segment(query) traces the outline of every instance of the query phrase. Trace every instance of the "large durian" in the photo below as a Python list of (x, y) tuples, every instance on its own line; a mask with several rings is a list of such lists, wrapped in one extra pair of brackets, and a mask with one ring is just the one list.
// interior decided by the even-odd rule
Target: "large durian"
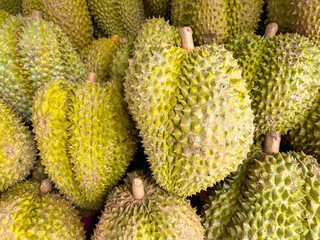
[(151, 239), (164, 240), (170, 239), (189, 240), (203, 240), (203, 228), (200, 223), (200, 219), (196, 214), (194, 209), (192, 209), (187, 200), (171, 195), (156, 185), (154, 180), (140, 172), (133, 172), (128, 174), (124, 184), (116, 188), (108, 197), (104, 211), (96, 228), (94, 233), (93, 240), (120, 239), (143, 239), (147, 240)]
[(35, 143), (30, 131), (28, 129), (22, 122), (20, 118), (16, 116), (16, 114), (4, 104), (0, 98), (0, 134), (1, 138), (0, 145), (0, 193), (8, 189), (7, 188), (24, 179), (30, 174), (30, 172), (34, 165), (36, 158), (36, 148)]
[(173, 25), (181, 27), (185, 26), (189, 26), (193, 29), (195, 41), (198, 44), (209, 44), (214, 42), (221, 43), (225, 42), (231, 39), (235, 36), (242, 33), (254, 31), (258, 26), (263, 5), (263, 0), (248, 0), (244, 1), (218, 0), (203, 0), (199, 1), (181, 0), (172, 0), (172, 7), (171, 18)]
[(253, 116), (248, 93), (245, 86), (245, 82), (241, 76), (242, 72), (232, 54), (222, 46), (210, 45), (194, 49), (191, 28), (184, 28), (179, 31), (188, 36), (182, 40), (182, 49), (179, 43), (178, 29), (171, 26), (162, 19), (153, 19), (146, 22), (138, 36), (135, 46), (135, 52), (125, 79), (125, 85), (126, 99), (143, 141), (143, 145), (156, 180), (159, 185), (170, 192), (182, 196), (191, 195), (214, 184), (236, 169), (239, 164), (245, 159), (253, 140)]
[(43, 17), (45, 20), (53, 22), (60, 27), (67, 36), (72, 44), (72, 46), (80, 52), (84, 48), (93, 40), (93, 29), (92, 22), (86, 0), (22, 0), (23, 7), (23, 11), (26, 16), (30, 16), (30, 15), (34, 9), (43, 12)]
[(262, 37), (252, 34), (245, 34), (240, 36), (235, 39), (226, 48), (234, 52), (234, 57), (238, 59), (239, 65), (244, 69), (243, 76), (247, 82), (247, 87), (250, 91), (250, 95), (252, 99), (252, 107), (255, 117), (254, 121), (255, 125), (255, 136), (258, 138), (267, 132), (271, 132), (276, 135), (285, 134), (298, 122), (302, 120), (310, 107), (316, 96), (320, 85), (319, 79), (320, 57), (320, 52), (313, 42), (304, 37), (297, 34), (282, 34), (275, 36), (277, 28), (277, 24), (268, 24), (266, 32), (266, 36)]
[(108, 37), (117, 34), (123, 37), (135, 36), (140, 28), (145, 18), (144, 6), (142, 0), (131, 0), (127, 1), (121, 0), (88, 0), (88, 5), (91, 12), (94, 20), (97, 24), (99, 29)]
[(122, 91), (123, 87), (121, 82), (112, 81), (100, 84), (89, 81), (97, 79), (95, 74), (88, 74), (88, 81), (74, 86), (71, 81), (57, 79), (44, 85), (37, 93), (33, 108), (33, 121), (40, 154), (45, 171), (64, 195), (75, 204), (83, 208), (98, 209), (102, 206), (108, 191), (112, 189), (121, 178), (133, 156), (135, 149), (135, 137), (133, 127), (128, 114)]
[(320, 195), (320, 168), (317, 162), (313, 157), (305, 155), (304, 153), (289, 152), (287, 153), (276, 153), (268, 155), (263, 153), (257, 154), (248, 159), (239, 168), (237, 172), (231, 175), (218, 185), (206, 204), (203, 210), (202, 217), (202, 222), (205, 229), (205, 239), (218, 239), (243, 240), (250, 239), (254, 240), (263, 239), (277, 239), (281, 240), (296, 239), (320, 239), (320, 205), (319, 201)]
[(73, 81), (81, 81), (85, 76), (86, 71), (85, 66), (82, 62), (80, 56), (72, 47), (69, 41), (60, 28), (52, 23), (42, 20), (40, 12), (34, 11), (33, 18), (17, 16), (12, 16), (4, 22), (0, 31), (0, 91), (5, 103), (22, 117), (26, 121), (31, 120), (31, 110), (33, 98), (38, 88), (43, 84), (56, 78), (65, 77)]
[(50, 181), (47, 179), (40, 184), (35, 182), (29, 181), (24, 182), (17, 185), (1, 196), (0, 201), (0, 239), (11, 240), (21, 239), (32, 240), (56, 239), (63, 240), (84, 240), (85, 238), (83, 223), (81, 223), (79, 214), (75, 208), (58, 194), (50, 193), (52, 187)]

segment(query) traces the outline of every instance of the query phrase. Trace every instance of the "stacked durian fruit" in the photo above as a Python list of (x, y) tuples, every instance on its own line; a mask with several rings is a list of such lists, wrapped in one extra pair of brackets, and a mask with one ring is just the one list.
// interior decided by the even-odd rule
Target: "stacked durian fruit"
[(189, 1), (185, 0), (6, 0), (0, 1), (0, 240), (70, 239), (184, 239), (188, 240), (213, 239), (320, 239), (320, 78), (320, 2), (308, 0), (248, 0), (244, 1), (218, 0)]

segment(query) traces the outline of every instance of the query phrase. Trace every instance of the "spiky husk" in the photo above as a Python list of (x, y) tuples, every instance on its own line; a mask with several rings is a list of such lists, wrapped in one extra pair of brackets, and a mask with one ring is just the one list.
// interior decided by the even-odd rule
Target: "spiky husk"
[[(253, 140), (253, 116), (250, 106), (250, 101), (240, 69), (230, 53), (221, 46), (203, 46), (190, 52), (186, 51), (175, 45), (177, 30), (162, 20), (156, 19), (147, 22), (138, 37), (135, 47), (135, 53), (130, 65), (125, 82), (126, 99), (131, 112), (143, 139), (143, 144), (155, 178), (160, 186), (172, 193), (182, 196), (191, 195), (203, 189), (222, 179), (231, 172), (245, 159)], [(163, 35), (162, 29), (172, 29)], [(144, 35), (150, 31), (152, 34)]]
[[(157, 239), (161, 240), (170, 239), (193, 240), (203, 239), (203, 228), (200, 223), (200, 220), (191, 207), (188, 201), (182, 198), (178, 198), (169, 194), (157, 186), (152, 178), (139, 172), (131, 172), (127, 177), (124, 184), (116, 188), (108, 197), (105, 209), (95, 231), (93, 238), (94, 240), (111, 239)], [(133, 197), (132, 190), (132, 180), (137, 177), (140, 177), (144, 184), (145, 194), (143, 200), (137, 200)]]
[(0, 9), (5, 11), (9, 13), (9, 14), (16, 15), (22, 12), (21, 1), (23, 0), (0, 0)]
[(1, 10), (0, 11), (0, 27), (10, 16), (10, 14), (8, 12)]
[(12, 240), (17, 239), (51, 239), (72, 240), (85, 239), (84, 229), (78, 213), (70, 203), (57, 194), (40, 194), (40, 184), (35, 182), (27, 181), (12, 188), (0, 197), (0, 235), (2, 239)]
[(261, 0), (236, 1), (216, 0), (215, 1), (209, 0), (196, 1), (182, 0), (172, 0), (172, 7), (171, 18), (173, 25), (181, 27), (185, 26), (189, 26), (193, 29), (195, 42), (198, 44), (210, 44), (214, 42), (221, 43), (228, 41), (238, 34), (254, 31), (258, 26), (258, 24), (262, 11), (263, 1)]
[(132, 0), (128, 1), (118, 0), (88, 0), (88, 5), (91, 12), (93, 16), (94, 20), (97, 24), (99, 29), (102, 30), (107, 37), (111, 37), (112, 35), (117, 34), (122, 37), (135, 36), (140, 28), (145, 18), (145, 15), (142, 0)]
[(34, 165), (37, 153), (35, 143), (30, 131), (28, 129), (22, 122), (20, 118), (0, 100), (0, 134), (1, 138), (0, 145), (0, 193), (4, 191), (9, 187), (26, 178), (29, 174)]
[(128, 115), (125, 102), (123, 100), (121, 83), (111, 81), (104, 85), (83, 83), (74, 87), (69, 81), (61, 80), (56, 80), (45, 85), (38, 91), (33, 108), (33, 121), (41, 157), (46, 172), (63, 194), (75, 204), (83, 208), (96, 209), (100, 208), (108, 191), (119, 181), (132, 158), (135, 148), (135, 138), (133, 132), (133, 127)]
[(238, 172), (231, 176), (218, 186), (218, 188), (210, 198), (204, 209), (202, 216), (202, 223), (206, 230), (206, 239), (293, 239), (318, 239), (320, 236), (320, 214), (319, 195), (320, 187), (319, 176), (320, 178), (319, 166), (314, 158), (303, 153), (288, 152), (271, 155), (262, 154), (248, 160), (239, 168)]

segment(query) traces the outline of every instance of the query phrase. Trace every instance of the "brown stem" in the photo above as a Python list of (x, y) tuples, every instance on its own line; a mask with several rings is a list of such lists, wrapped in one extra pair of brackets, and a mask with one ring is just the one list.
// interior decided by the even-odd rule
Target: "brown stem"
[(39, 20), (43, 19), (42, 14), (42, 12), (37, 10), (33, 10), (32, 13), (31, 18), (36, 19), (34, 20)]
[(40, 190), (40, 194), (44, 194), (48, 193), (52, 191), (52, 184), (50, 180), (48, 179), (46, 179), (41, 182)]
[(280, 145), (281, 137), (279, 133), (280, 132), (268, 131), (265, 134), (265, 136), (263, 148), (263, 152), (266, 153), (270, 154), (273, 153), (279, 153), (280, 149)]
[(271, 23), (267, 25), (265, 31), (265, 38), (274, 38), (272, 37), (276, 36), (278, 29), (278, 24), (276, 23)]
[(136, 200), (140, 200), (143, 199), (143, 198), (145, 194), (144, 190), (144, 186), (143, 181), (139, 178), (134, 178), (132, 181), (132, 188), (133, 196)]
[(182, 48), (188, 51), (190, 51), (194, 50), (194, 43), (192, 35), (192, 31), (191, 27), (187, 26), (189, 27), (183, 27), (179, 29), (179, 33), (181, 40), (182, 44)]
[(116, 35), (112, 35), (111, 40), (112, 41), (119, 41), (119, 35), (115, 34)]
[(97, 79), (97, 74), (92, 72), (90, 72), (87, 74), (86, 81), (88, 83), (92, 83), (90, 84), (96, 83)]

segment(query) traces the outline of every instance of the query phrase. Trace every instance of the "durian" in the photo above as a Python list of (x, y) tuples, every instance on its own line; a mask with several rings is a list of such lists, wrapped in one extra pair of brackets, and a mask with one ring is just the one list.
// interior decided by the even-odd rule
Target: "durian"
[(94, 83), (97, 75), (90, 73), (86, 82), (75, 85), (70, 81), (59, 79), (48, 83), (39, 89), (35, 98), (33, 109), (33, 121), (40, 154), (45, 171), (55, 184), (58, 189), (70, 200), (79, 207), (91, 209), (98, 209), (103, 205), (106, 195), (122, 177), (133, 156), (135, 149), (135, 133), (127, 111), (127, 106), (123, 99), (123, 87), (121, 82), (111, 81), (103, 84)]
[(64, 199), (58, 194), (50, 193), (52, 187), (50, 181), (47, 179), (40, 184), (35, 182), (29, 181), (24, 182), (17, 185), (1, 196), (0, 201), (0, 233), (1, 239), (10, 240), (22, 239), (31, 240), (57, 239), (62, 240), (84, 240), (85, 237), (83, 225), (80, 220), (79, 214), (70, 203)]
[(34, 165), (36, 158), (36, 148), (34, 140), (28, 128), (24, 125), (19, 117), (17, 117), (15, 113), (5, 105), (0, 98), (0, 134), (1, 138), (0, 145), (0, 193), (6, 190), (11, 186), (24, 179), (30, 174), (30, 172)]
[(235, 171), (238, 165), (245, 159), (253, 140), (253, 116), (248, 93), (245, 86), (245, 82), (241, 76), (242, 72), (232, 54), (222, 46), (216, 45), (209, 45), (194, 49), (192, 38), (192, 30), (188, 27), (180, 30), (181, 34), (187, 34), (182, 43), (183, 49), (178, 46), (178, 29), (171, 26), (162, 19), (153, 19), (146, 22), (138, 36), (135, 46), (135, 52), (126, 75), (125, 84), (126, 99), (133, 118), (136, 122), (142, 138), (145, 152), (151, 165), (151, 169), (158, 184), (171, 193), (181, 196), (191, 195), (212, 185), (227, 176), (230, 172)]
[(172, 0), (172, 5), (171, 20), (174, 26), (184, 27), (185, 26), (190, 26), (194, 32), (195, 43), (200, 44), (223, 43), (231, 39), (238, 34), (254, 31), (258, 27), (258, 23), (262, 12), (263, 0), (230, 1), (228, 0), (203, 0), (199, 1), (179, 0)]
[(194, 209), (192, 209), (187, 200), (173, 196), (157, 186), (153, 180), (148, 176), (144, 175), (140, 172), (131, 172), (127, 177), (124, 184), (116, 188), (109, 194), (105, 209), (95, 230), (93, 240), (120, 239), (143, 239), (147, 240), (151, 239), (164, 240), (170, 239), (189, 240), (203, 240), (203, 228), (200, 223), (200, 219), (196, 214)]
[(99, 29), (102, 30), (106, 37), (110, 37), (113, 35), (117, 34), (123, 37), (135, 36), (140, 28), (142, 23), (144, 22), (145, 16), (144, 8), (142, 0), (131, 0), (127, 1), (121, 0), (88, 0), (88, 5), (91, 12), (94, 20), (97, 24)]

